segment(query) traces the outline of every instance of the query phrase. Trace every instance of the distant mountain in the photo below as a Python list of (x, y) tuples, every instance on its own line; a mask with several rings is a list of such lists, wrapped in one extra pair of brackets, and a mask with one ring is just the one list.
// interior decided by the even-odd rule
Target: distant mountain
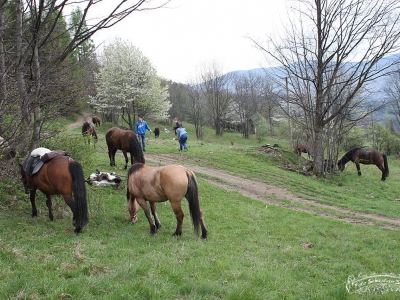
[[(239, 70), (230, 72), (225, 75), (232, 74), (239, 76), (244, 75), (250, 72), (251, 73), (262, 76), (263, 75), (268, 74), (271, 76), (278, 76), (282, 78), (286, 77), (285, 76), (282, 65), (277, 67), (258, 68), (249, 70)], [(368, 86), (366, 86), (371, 93), (372, 101), (378, 101), (382, 100), (383, 95), (382, 95), (384, 88), (387, 84), (387, 76), (382, 76), (377, 78), (373, 81), (368, 83)], [(378, 69), (382, 69), (387, 65), (393, 62), (400, 60), (400, 53), (396, 53), (383, 58), (378, 62), (375, 68)], [(387, 72), (391, 69), (383, 71), (383, 74)], [(350, 62), (347, 64), (355, 64)], [(278, 74), (282, 74), (281, 76)]]

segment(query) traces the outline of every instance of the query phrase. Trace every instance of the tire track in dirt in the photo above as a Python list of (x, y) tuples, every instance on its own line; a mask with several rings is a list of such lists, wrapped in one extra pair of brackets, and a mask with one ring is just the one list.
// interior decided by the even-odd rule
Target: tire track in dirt
[[(346, 222), (367, 225), (373, 225), (389, 229), (400, 230), (400, 219), (396, 219), (374, 214), (362, 213), (334, 206), (323, 204), (312, 200), (308, 200), (300, 198), (284, 188), (271, 185), (256, 179), (250, 179), (240, 176), (234, 175), (226, 171), (207, 167), (202, 167), (201, 163), (188, 159), (188, 157), (179, 154), (175, 155), (169, 154), (145, 154), (146, 162), (152, 165), (181, 164), (195, 172), (207, 175), (209, 177), (200, 177), (211, 184), (225, 189), (238, 192), (244, 196), (269, 204), (294, 210), (341, 220)], [(296, 206), (296, 204), (306, 205), (308, 208)], [(319, 208), (327, 211), (317, 210)]]

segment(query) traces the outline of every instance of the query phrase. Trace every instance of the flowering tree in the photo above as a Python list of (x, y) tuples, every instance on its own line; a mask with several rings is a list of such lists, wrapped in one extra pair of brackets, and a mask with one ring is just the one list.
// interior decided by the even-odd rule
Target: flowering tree
[(101, 112), (106, 120), (116, 122), (120, 116), (133, 130), (137, 114), (142, 114), (157, 119), (164, 119), (168, 118), (168, 112), (171, 105), (167, 99), (168, 95), (167, 87), (161, 85), (162, 82), (151, 63), (142, 53), (138, 48), (127, 42), (120, 40), (116, 40), (105, 47), (101, 60), (101, 66), (99, 71), (96, 76), (96, 83), (97, 95), (91, 98), (91, 103), (97, 111)]

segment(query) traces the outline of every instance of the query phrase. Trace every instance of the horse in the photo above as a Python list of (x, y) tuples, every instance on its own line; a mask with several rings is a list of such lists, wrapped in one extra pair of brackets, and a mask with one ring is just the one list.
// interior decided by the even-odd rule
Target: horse
[[(68, 156), (69, 154), (63, 151), (54, 151), (47, 154), (41, 155), (39, 162), (42, 166), (38, 171), (34, 168), (33, 172), (37, 172), (32, 175), (32, 157), (28, 156), (20, 166), (22, 180), (26, 194), (30, 194), (30, 200), (32, 207), (32, 217), (37, 217), (37, 210), (35, 202), (36, 195), (36, 191), (39, 190), (46, 196), (46, 204), (48, 208), (50, 221), (54, 220), (52, 209), (52, 202), (51, 195), (62, 195), (66, 203), (70, 208), (73, 214), (73, 220), (74, 232), (77, 234), (81, 232), (84, 226), (88, 225), (88, 209), (87, 205), (85, 180), (82, 166), (77, 162)], [(49, 154), (60, 155), (53, 158), (49, 158)], [(46, 148), (38, 148), (37, 151)], [(35, 149), (31, 154), (34, 155)]]
[(158, 128), (159, 127), (155, 128), (154, 132), (155, 136), (155, 138), (159, 137), (160, 133), (160, 129)]
[(122, 151), (125, 158), (126, 163), (124, 168), (127, 169), (128, 162), (128, 158), (127, 153), (130, 153), (131, 157), (131, 164), (135, 163), (133, 162), (145, 163), (145, 161), (141, 147), (137, 138), (134, 132), (130, 130), (124, 130), (116, 127), (112, 127), (106, 132), (105, 136), (108, 149), (108, 153), (110, 161), (110, 166), (115, 166), (115, 155), (118, 149)]
[(88, 142), (90, 145), (90, 138), (92, 135), (95, 139), (96, 142), (98, 138), (97, 135), (94, 124), (91, 122), (87, 122), (87, 121), (83, 123), (82, 128), (82, 135), (88, 137)]
[(349, 151), (339, 160), (337, 164), (340, 171), (343, 171), (347, 162), (351, 161), (356, 164), (357, 169), (359, 177), (362, 175), (360, 169), (360, 164), (374, 164), (381, 170), (382, 174), (381, 180), (384, 181), (389, 175), (389, 170), (388, 165), (387, 156), (379, 151), (375, 150), (364, 150), (361, 148), (354, 148)]
[(92, 122), (96, 125), (94, 126), (100, 126), (100, 118), (96, 116), (93, 116), (92, 118)]
[(306, 153), (308, 154), (308, 158), (312, 157), (312, 152), (311, 147), (305, 144), (299, 144), (298, 142), (296, 149), (295, 148), (295, 153), (299, 156), (301, 156), (302, 153)]
[[(199, 205), (198, 187), (196, 178), (193, 172), (179, 165), (170, 165), (159, 167), (154, 167), (135, 162), (128, 171), (127, 192), (128, 210), (133, 224), (137, 221), (138, 204), (142, 207), (149, 222), (151, 235), (154, 235), (161, 226), (156, 210), (156, 203), (169, 200), (177, 220), (177, 226), (173, 236), (181, 236), (184, 214), (181, 207), (181, 202), (184, 196), (188, 200), (190, 213), (194, 229), (198, 237), (199, 235), (199, 229), (201, 226), (202, 234), (202, 238), (206, 239), (208, 233), (204, 223), (203, 215)], [(147, 201), (150, 203), (151, 211), (154, 221), (150, 215), (149, 209), (147, 205)]]

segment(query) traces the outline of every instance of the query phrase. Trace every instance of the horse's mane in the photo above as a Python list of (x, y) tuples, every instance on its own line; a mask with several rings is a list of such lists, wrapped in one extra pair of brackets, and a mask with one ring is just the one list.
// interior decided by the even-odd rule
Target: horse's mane
[(134, 163), (130, 168), (128, 172), (128, 177), (133, 173), (134, 173), (142, 168), (143, 168), (144, 164), (142, 163)]
[(354, 156), (352, 155), (359, 150), (363, 150), (362, 149), (361, 147), (356, 147), (352, 149), (347, 152), (344, 156), (350, 159)]

